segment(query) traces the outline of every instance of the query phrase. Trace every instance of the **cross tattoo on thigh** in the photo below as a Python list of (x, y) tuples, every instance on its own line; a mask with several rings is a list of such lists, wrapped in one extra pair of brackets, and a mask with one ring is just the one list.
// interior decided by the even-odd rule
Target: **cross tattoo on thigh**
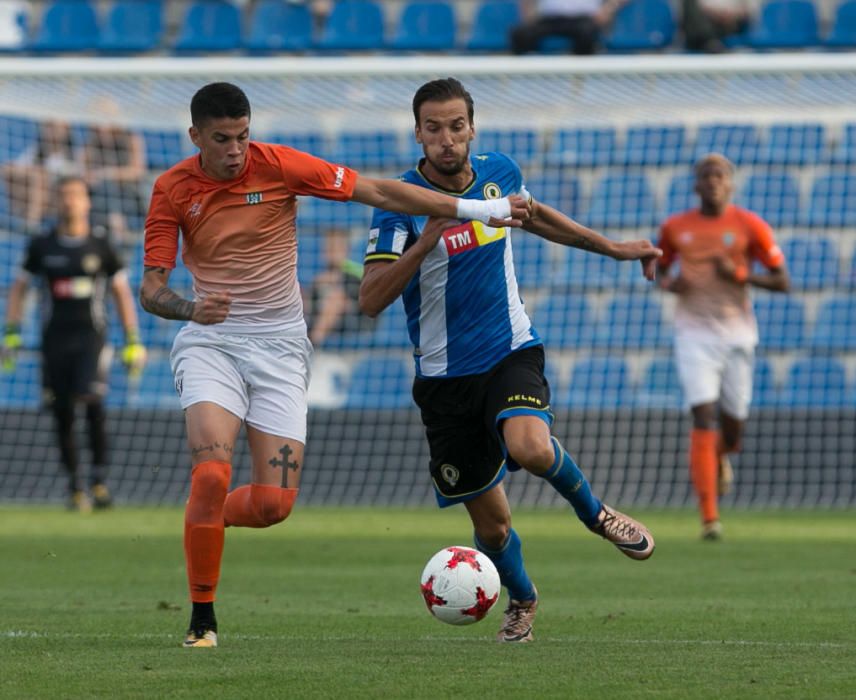
[(296, 471), (299, 469), (299, 465), (296, 460), (290, 461), (288, 460), (293, 451), (287, 443), (278, 451), (282, 456), (281, 460), (276, 457), (272, 458), (268, 463), (273, 467), (284, 467), (291, 470)]

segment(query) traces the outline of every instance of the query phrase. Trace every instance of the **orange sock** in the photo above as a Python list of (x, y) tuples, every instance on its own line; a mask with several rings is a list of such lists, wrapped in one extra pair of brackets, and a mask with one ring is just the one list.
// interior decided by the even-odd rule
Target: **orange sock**
[(272, 485), (252, 484), (239, 487), (228, 494), (224, 507), (224, 518), (226, 526), (235, 526), (257, 528), (269, 527), (286, 519), (290, 513), (299, 490), (295, 488), (284, 488)]
[(192, 468), (190, 493), (185, 512), (184, 546), (191, 600), (196, 603), (213, 602), (219, 577), (224, 541), (223, 507), (231, 476), (231, 464), (214, 460), (198, 463)]
[(718, 520), (717, 483), (718, 452), (717, 448), (719, 436), (718, 431), (693, 428), (691, 433), (690, 450), (690, 469), (692, 481), (698, 498), (703, 523)]

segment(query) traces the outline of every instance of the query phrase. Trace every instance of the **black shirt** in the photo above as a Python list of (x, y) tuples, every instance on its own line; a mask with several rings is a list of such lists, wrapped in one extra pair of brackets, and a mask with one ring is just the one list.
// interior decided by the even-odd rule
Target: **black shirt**
[(22, 267), (32, 275), (42, 277), (46, 283), (46, 292), (43, 296), (47, 309), (44, 315), (46, 331), (81, 332), (104, 332), (107, 324), (105, 297), (110, 278), (124, 267), (121, 260), (103, 232), (95, 229), (89, 236), (76, 238), (60, 235), (55, 230), (31, 241)]

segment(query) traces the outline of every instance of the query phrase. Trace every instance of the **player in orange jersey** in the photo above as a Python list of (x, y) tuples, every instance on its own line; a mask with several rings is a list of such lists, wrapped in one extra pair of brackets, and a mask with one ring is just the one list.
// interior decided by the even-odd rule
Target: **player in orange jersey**
[[(718, 510), (718, 496), (730, 489), (733, 478), (728, 453), (738, 452), (751, 398), (754, 351), (759, 337), (749, 295), (750, 285), (783, 293), (790, 287), (784, 257), (768, 224), (754, 213), (732, 204), (734, 165), (724, 156), (714, 153), (702, 157), (695, 166), (696, 188), (701, 207), (669, 217), (661, 226), (659, 246), (665, 252), (659, 263), (660, 287), (679, 296), (675, 314), (675, 358), (687, 405), (691, 407), (693, 423), (690, 445), (690, 473), (700, 506), (703, 539), (718, 540), (722, 532)], [(761, 274), (752, 271), (753, 259), (761, 262), (769, 271)], [(669, 275), (670, 267), (679, 260), (680, 271)]]
[[(190, 137), (200, 152), (174, 166), (155, 181), (145, 232), (145, 269), (140, 299), (145, 310), (164, 318), (188, 321), (176, 337), (170, 360), (185, 416), (192, 464), (190, 493), (185, 514), (185, 554), (193, 609), (185, 647), (216, 647), (217, 625), (213, 607), (224, 542), (224, 526), (267, 527), (282, 521), (289, 515), (298, 492), (306, 435), (307, 393), (311, 352), (297, 278), (296, 195), (309, 195), (340, 201), (351, 200), (376, 207), (410, 213), (479, 220), (496, 225), (519, 225), (528, 215), (528, 202), (518, 196), (489, 201), (462, 200), (397, 181), (365, 178), (345, 166), (335, 165), (288, 147), (254, 142), (249, 139), (250, 105), (241, 89), (229, 83), (213, 83), (200, 88), (191, 101)], [(234, 446), (241, 424), (245, 424), (253, 468), (251, 483), (229, 491)], [(183, 260), (194, 279), (194, 300), (183, 299), (167, 286), (176, 260), (180, 230)]]

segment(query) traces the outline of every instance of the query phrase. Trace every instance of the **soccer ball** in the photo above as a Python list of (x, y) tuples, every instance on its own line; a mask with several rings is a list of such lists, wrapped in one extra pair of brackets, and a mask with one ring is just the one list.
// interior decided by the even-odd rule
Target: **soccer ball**
[(492, 561), (480, 551), (465, 546), (451, 546), (438, 551), (426, 564), (421, 577), (421, 591), (428, 609), (432, 615), (443, 622), (454, 625), (472, 624), (484, 618), (498, 599), (500, 590), (500, 577)]

